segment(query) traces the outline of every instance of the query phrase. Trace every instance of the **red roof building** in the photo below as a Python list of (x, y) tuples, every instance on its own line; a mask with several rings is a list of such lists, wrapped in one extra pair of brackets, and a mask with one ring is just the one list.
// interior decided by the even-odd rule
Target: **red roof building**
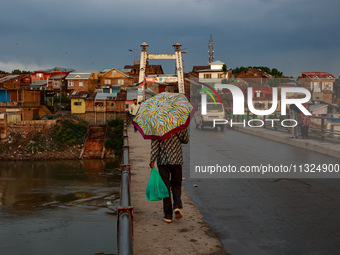
[(312, 100), (315, 101), (319, 101), (327, 103), (333, 103), (334, 100), (333, 95), (333, 83), (334, 83), (336, 79), (332, 74), (325, 72), (302, 72), (302, 75), (299, 77), (298, 82), (299, 85), (308, 89), (312, 92)]

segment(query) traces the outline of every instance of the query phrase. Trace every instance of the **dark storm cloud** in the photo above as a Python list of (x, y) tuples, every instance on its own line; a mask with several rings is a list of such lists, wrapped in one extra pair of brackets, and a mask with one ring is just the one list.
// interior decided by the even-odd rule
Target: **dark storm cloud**
[[(265, 0), (217, 0), (159, 1), (153, 0), (139, 1), (135, 0), (119, 1), (98, 0), (66, 1), (35, 0), (35, 1), (14, 0), (3, 3), (0, 18), (0, 69), (12, 68), (14, 64), (35, 68), (39, 66), (43, 68), (58, 66), (72, 67), (76, 69), (99, 69), (109, 67), (120, 67), (132, 63), (134, 56), (128, 49), (140, 50), (139, 45), (145, 41), (150, 45), (149, 51), (153, 53), (173, 53), (172, 44), (179, 41), (188, 52), (184, 58), (186, 71), (190, 71), (192, 65), (205, 65), (207, 61), (207, 45), (211, 33), (215, 43), (215, 58), (226, 62), (231, 67), (253, 65), (266, 65), (279, 68), (289, 75), (297, 75), (302, 71), (328, 71), (339, 76), (340, 53), (339, 48), (340, 39), (338, 34), (340, 21), (337, 11), (340, 7), (338, 1), (327, 0), (322, 2), (315, 0), (281, 0), (277, 1)], [(169, 72), (173, 72), (172, 63), (159, 62), (169, 67)]]

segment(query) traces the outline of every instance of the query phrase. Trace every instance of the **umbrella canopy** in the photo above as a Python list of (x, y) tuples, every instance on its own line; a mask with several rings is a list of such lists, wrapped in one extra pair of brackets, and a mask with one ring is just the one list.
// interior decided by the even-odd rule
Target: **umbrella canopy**
[(134, 126), (138, 129), (145, 139), (164, 140), (188, 126), (196, 108), (189, 100), (185, 94), (163, 92), (145, 101), (141, 104), (137, 113), (132, 122)]

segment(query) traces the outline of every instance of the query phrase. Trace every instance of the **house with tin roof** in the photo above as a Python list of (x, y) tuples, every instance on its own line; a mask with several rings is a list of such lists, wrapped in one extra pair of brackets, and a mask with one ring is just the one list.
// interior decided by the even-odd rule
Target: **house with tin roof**
[(220, 61), (216, 61), (209, 63), (209, 67), (208, 69), (204, 69), (196, 68), (194, 73), (198, 73), (198, 78), (199, 82), (201, 82), (213, 85), (216, 83), (221, 83), (222, 78), (223, 79), (231, 79), (232, 77), (232, 70), (231, 68), (226, 70), (227, 71), (223, 71), (223, 67), (226, 63)]
[(97, 94), (92, 92), (86, 91), (73, 91), (69, 97), (71, 100), (71, 113), (74, 114), (83, 114), (87, 112), (88, 111), (94, 111), (94, 100), (96, 95)]
[(99, 77), (99, 86), (100, 88), (104, 87), (119, 86), (123, 88), (128, 87), (132, 87), (133, 85), (134, 80), (133, 76), (131, 76), (117, 68), (112, 68), (108, 69), (105, 69), (100, 72)]
[(82, 71), (80, 70), (78, 71), (74, 71), (68, 74), (66, 78), (67, 84), (67, 89), (68, 93), (72, 93), (74, 91), (85, 91), (94, 92), (98, 84), (99, 74), (99, 72), (94, 70), (86, 70)]

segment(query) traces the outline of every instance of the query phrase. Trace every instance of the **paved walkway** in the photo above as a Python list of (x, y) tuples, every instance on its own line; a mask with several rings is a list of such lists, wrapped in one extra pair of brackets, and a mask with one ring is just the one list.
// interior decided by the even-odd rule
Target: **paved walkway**
[(306, 149), (331, 156), (336, 158), (340, 158), (340, 142), (334, 142), (326, 140), (316, 139), (311, 138), (307, 139), (297, 138), (299, 139), (294, 139), (290, 138), (291, 134), (287, 132), (283, 132), (262, 128), (258, 128), (242, 127), (234, 126), (233, 129), (239, 131), (258, 136), (271, 140), (279, 142)]
[(150, 152), (150, 140), (144, 140), (139, 132), (134, 132), (130, 124), (128, 128), (129, 143), (130, 149), (129, 162), (131, 166), (131, 198), (134, 209), (134, 220), (133, 224), (134, 234), (134, 254), (143, 255), (158, 254), (187, 255), (191, 254), (196, 255), (221, 255), (226, 254), (222, 245), (202, 216), (197, 208), (184, 189), (182, 189), (183, 212), (184, 216), (181, 220), (175, 220), (170, 224), (163, 222), (162, 201), (150, 202), (146, 200), (145, 192), (150, 172), (149, 164)]

